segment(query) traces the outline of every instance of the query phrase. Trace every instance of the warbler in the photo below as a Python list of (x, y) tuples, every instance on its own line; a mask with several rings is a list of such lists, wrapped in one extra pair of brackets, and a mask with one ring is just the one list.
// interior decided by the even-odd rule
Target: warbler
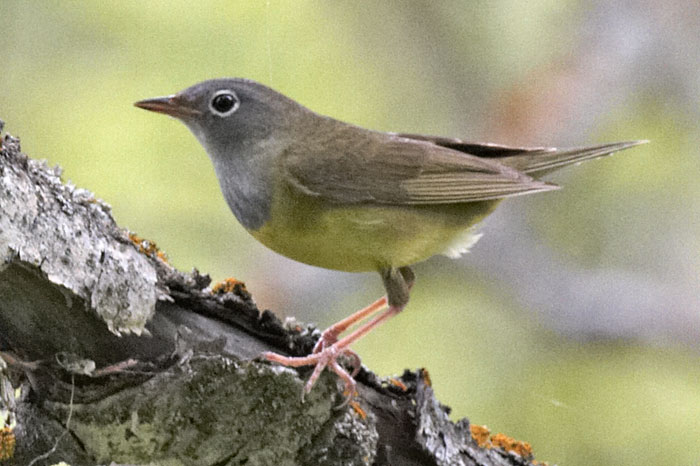
[[(310, 265), (349, 272), (378, 271), (387, 295), (326, 329), (309, 356), (289, 357), (266, 351), (266, 359), (287, 366), (316, 366), (304, 389), (308, 393), (326, 366), (343, 379), (348, 397), (356, 391), (354, 377), (360, 366), (360, 358), (349, 346), (406, 307), (415, 278), (411, 265), (440, 254), (455, 258), (467, 251), (478, 238), (472, 227), (492, 212), (503, 198), (558, 189), (556, 185), (537, 179), (541, 176), (562, 167), (636, 146), (647, 141), (631, 141), (568, 149), (515, 147), (471, 142), (443, 137), (373, 131), (317, 114), (275, 90), (245, 78), (207, 80), (173, 95), (139, 101), (137, 107), (170, 115), (182, 121), (201, 143), (212, 161), (226, 202), (242, 226), (257, 240), (282, 255)], [(337, 361), (342, 354), (351, 357), (352, 371), (347, 370)], [(342, 338), (341, 333), (372, 316), (376, 316)]]

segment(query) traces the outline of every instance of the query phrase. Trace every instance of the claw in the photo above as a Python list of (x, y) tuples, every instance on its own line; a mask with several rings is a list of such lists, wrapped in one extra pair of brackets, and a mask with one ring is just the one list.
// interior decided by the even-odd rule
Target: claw
[(343, 368), (336, 362), (338, 361), (333, 361), (330, 365), (332, 370), (344, 381), (345, 385), (345, 390), (342, 392), (345, 396), (345, 400), (339, 405), (334, 408), (335, 410), (341, 409), (350, 403), (353, 397), (357, 394), (356, 387), (356, 383), (352, 376)]
[[(316, 381), (319, 377), (325, 367), (328, 365), (329, 361), (321, 358), (317, 361), (311, 376), (310, 376), (304, 387), (304, 393), (310, 393), (311, 390)], [(316, 353), (319, 354), (324, 354), (322, 353)]]

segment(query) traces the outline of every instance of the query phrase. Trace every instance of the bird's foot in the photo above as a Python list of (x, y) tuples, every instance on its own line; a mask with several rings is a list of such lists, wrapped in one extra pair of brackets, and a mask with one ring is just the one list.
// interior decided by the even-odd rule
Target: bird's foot
[[(304, 386), (304, 394), (309, 393), (322, 371), (327, 367), (338, 375), (344, 381), (346, 399), (342, 406), (348, 403), (355, 394), (356, 384), (354, 377), (359, 371), (361, 367), (361, 361), (359, 355), (350, 349), (350, 345), (402, 310), (404, 306), (390, 306), (371, 321), (364, 324), (342, 339), (338, 339), (339, 334), (346, 330), (349, 326), (366, 317), (381, 310), (386, 304), (386, 300), (382, 298), (366, 308), (356, 313), (331, 327), (324, 332), (310, 355), (302, 357), (290, 357), (271, 352), (263, 352), (263, 357), (270, 361), (289, 367), (314, 366), (312, 374)], [(350, 357), (352, 369), (350, 373), (341, 366), (338, 360), (342, 356)]]
[[(310, 391), (324, 369), (327, 367), (338, 375), (345, 384), (344, 394), (346, 395), (346, 399), (339, 407), (346, 405), (352, 398), (356, 391), (356, 384), (354, 377), (360, 369), (360, 358), (356, 353), (348, 348), (341, 347), (337, 342), (328, 346), (322, 347), (318, 349), (314, 348), (314, 353), (308, 356), (302, 357), (288, 357), (272, 352), (264, 352), (263, 357), (270, 361), (289, 367), (298, 367), (311, 365), (315, 366), (311, 375), (304, 386), (302, 397)], [(353, 361), (352, 365), (353, 369), (351, 374), (342, 367), (338, 360), (343, 354), (347, 354)]]

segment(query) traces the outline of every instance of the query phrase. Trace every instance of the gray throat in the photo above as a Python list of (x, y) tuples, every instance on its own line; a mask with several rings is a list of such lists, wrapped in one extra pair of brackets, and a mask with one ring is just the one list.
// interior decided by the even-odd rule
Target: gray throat
[(268, 164), (270, 160), (263, 160), (270, 155), (250, 153), (243, 156), (228, 153), (220, 154), (209, 153), (210, 157), (213, 163), (220, 187), (229, 207), (240, 223), (248, 230), (257, 230), (263, 226), (270, 216), (271, 204), (271, 179)]

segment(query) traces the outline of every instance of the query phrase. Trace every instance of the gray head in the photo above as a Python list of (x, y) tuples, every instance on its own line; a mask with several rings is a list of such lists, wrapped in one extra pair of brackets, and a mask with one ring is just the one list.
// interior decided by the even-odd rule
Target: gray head
[(169, 115), (179, 119), (192, 131), (211, 156), (221, 152), (231, 153), (237, 149), (268, 139), (272, 135), (283, 138), (289, 128), (299, 116), (308, 112), (304, 107), (274, 90), (254, 81), (240, 78), (223, 78), (204, 81), (169, 96), (143, 100), (135, 103), (137, 107)]
[(238, 219), (246, 228), (255, 230), (262, 226), (269, 216), (273, 186), (271, 178), (272, 166), (276, 158), (288, 143), (288, 138), (294, 134), (294, 128), (304, 116), (312, 114), (309, 110), (270, 88), (250, 80), (234, 78), (209, 80), (199, 83), (173, 95), (145, 100), (134, 103), (137, 107), (169, 115), (181, 120), (198, 139), (212, 160), (222, 192), (229, 206)]

